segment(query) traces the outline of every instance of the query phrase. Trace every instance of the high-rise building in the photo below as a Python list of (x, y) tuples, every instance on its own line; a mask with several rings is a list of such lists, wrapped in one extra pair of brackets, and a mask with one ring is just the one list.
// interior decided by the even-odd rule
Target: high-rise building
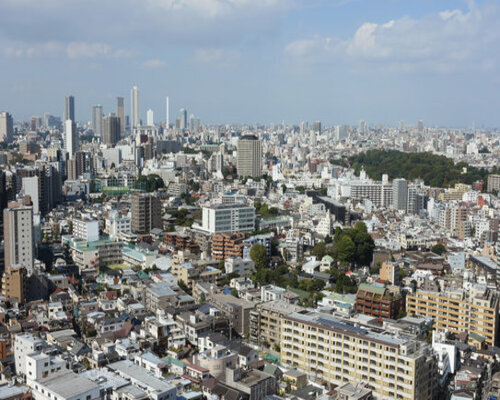
[(0, 112), (0, 141), (7, 143), (11, 142), (13, 138), (13, 119), (11, 114), (7, 112)]
[(500, 174), (489, 174), (487, 180), (487, 190), (490, 194), (491, 193), (495, 191), (500, 192)]
[(22, 265), (9, 265), (3, 274), (2, 279), (2, 294), (5, 298), (5, 300), (10, 301), (15, 298), (20, 303), (24, 303), (26, 298), (26, 293), (27, 279), (26, 268)]
[(168, 129), (170, 125), (170, 113), (169, 100), (169, 96), (167, 96), (166, 99), (166, 128)]
[(34, 252), (33, 217), (33, 208), (30, 206), (26, 206), (20, 203), (12, 202), (8, 206), (3, 212), (4, 220), (4, 249), (5, 265), (7, 269), (10, 266), (21, 264), (29, 270), (33, 269)]
[(181, 110), (180, 108), (180, 113), (179, 117), (180, 123), (179, 128), (183, 130), (186, 129), (187, 129), (188, 125), (187, 110), (183, 108)]
[(320, 134), (321, 134), (322, 129), (322, 125), (320, 121), (315, 121), (313, 124), (312, 128), (313, 130), (314, 131)]
[(139, 126), (140, 126), (140, 93), (139, 89), (137, 85), (134, 85), (131, 90), (131, 129), (133, 129)]
[(124, 103), (124, 98), (122, 97), (117, 97), (117, 108), (116, 115), (118, 116), (120, 124), (120, 137), (124, 137), (125, 133), (125, 124)]
[(132, 196), (131, 210), (132, 214), (131, 227), (132, 232), (139, 233), (149, 233), (154, 228), (162, 228), (161, 211), (161, 201), (156, 195), (149, 193), (137, 193)]
[(79, 147), (79, 140), (78, 133), (76, 127), (76, 123), (70, 119), (65, 121), (64, 138), (64, 146), (69, 158), (71, 159), (76, 151), (78, 151)]
[(424, 121), (420, 120), (418, 122), (418, 132), (421, 133), (423, 132), (424, 128), (423, 122)]
[(257, 177), (262, 175), (262, 147), (261, 142), (255, 135), (247, 135), (240, 138), (237, 145), (237, 172), (239, 177)]
[(65, 104), (64, 121), (69, 120), (76, 122), (75, 119), (75, 107), (74, 96), (69, 95), (65, 99)]
[(406, 211), (407, 207), (408, 191), (408, 182), (404, 179), (400, 178), (393, 180), (393, 196), (392, 194), (393, 202), (393, 207), (395, 210)]
[(120, 124), (119, 117), (113, 114), (111, 114), (104, 118), (104, 130), (103, 143), (105, 144), (114, 146), (120, 139)]
[(147, 112), (146, 124), (149, 126), (154, 126), (154, 114), (152, 109), (148, 109)]
[(103, 130), (103, 109), (101, 105), (96, 105), (92, 107), (92, 128), (94, 132), (94, 136), (102, 138)]

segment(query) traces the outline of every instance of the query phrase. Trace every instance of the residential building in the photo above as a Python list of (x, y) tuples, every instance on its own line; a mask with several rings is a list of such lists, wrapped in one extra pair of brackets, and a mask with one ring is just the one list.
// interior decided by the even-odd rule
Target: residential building
[(3, 212), (4, 228), (4, 240), (5, 266), (19, 265), (23, 265), (29, 270), (33, 269), (34, 255), (34, 243), (33, 220), (33, 208), (30, 206), (24, 206), (19, 203), (11, 202)]
[(401, 211), (407, 211), (408, 193), (408, 183), (405, 179), (399, 178), (401, 179), (394, 179), (392, 188), (393, 188), (392, 192), (393, 192), (392, 196), (393, 200), (393, 209)]
[(280, 359), (282, 364), (295, 368), (339, 386), (347, 383), (368, 382), (375, 395), (382, 399), (398, 398), (412, 400), (432, 400), (434, 395), (436, 368), (436, 362), (429, 345), (401, 333), (397, 335), (378, 329), (361, 328), (327, 314), (310, 312), (308, 313), (292, 313), (283, 317), (282, 322)]
[[(495, 191), (499, 192), (500, 190), (500, 174), (490, 174), (488, 175), (487, 184), (487, 191), (491, 193)], [(0, 137), (1, 135), (1, 126), (0, 128)], [(1, 115), (0, 113), (0, 117), (1, 119)]]
[(103, 139), (103, 143), (109, 146), (113, 146), (117, 144), (120, 139), (120, 121), (119, 117), (114, 114), (111, 114), (104, 118), (103, 123), (104, 128)]
[(22, 265), (8, 265), (5, 270), (2, 277), (2, 296), (4, 296), (6, 301), (10, 301), (15, 298), (20, 303), (24, 303), (27, 295), (26, 291), (27, 283), (26, 272), (26, 268)]
[(153, 228), (162, 228), (161, 211), (161, 201), (157, 195), (149, 193), (137, 193), (132, 195), (131, 210), (132, 215), (131, 224), (131, 231), (137, 233), (149, 233)]
[(68, 155), (68, 159), (72, 159), (74, 155), (79, 149), (79, 138), (77, 129), (75, 121), (70, 120), (66, 120), (64, 124), (64, 147)]
[(245, 234), (240, 232), (231, 234), (225, 233), (221, 233), (213, 235), (212, 240), (212, 257), (217, 260), (224, 260), (228, 258), (243, 257), (243, 248), (244, 246), (243, 241), (245, 238)]
[(92, 129), (94, 133), (94, 136), (101, 138), (103, 137), (103, 109), (101, 105), (94, 105), (92, 108)]
[(237, 151), (237, 172), (239, 177), (250, 177), (254, 178), (262, 175), (262, 145), (260, 140), (255, 135), (247, 135), (242, 137), (238, 140)]
[(433, 327), (437, 330), (445, 330), (458, 334), (463, 332), (478, 335), (485, 340), (486, 344), (493, 346), (498, 344), (498, 322), (499, 298), (495, 291), (489, 289), (482, 285), (475, 284), (468, 289), (460, 287), (448, 286), (442, 291), (417, 290), (414, 294), (409, 293), (406, 298), (406, 310), (409, 315), (432, 317), (434, 321)]
[(398, 293), (391, 292), (383, 286), (363, 283), (359, 286), (356, 297), (356, 304), (355, 306), (356, 312), (370, 315), (381, 318), (397, 319), (399, 313), (404, 310), (404, 298)]
[(86, 218), (74, 218), (72, 222), (73, 222), (73, 237), (76, 239), (80, 239), (84, 240), (88, 242), (91, 241), (95, 241), (99, 240), (99, 221)]

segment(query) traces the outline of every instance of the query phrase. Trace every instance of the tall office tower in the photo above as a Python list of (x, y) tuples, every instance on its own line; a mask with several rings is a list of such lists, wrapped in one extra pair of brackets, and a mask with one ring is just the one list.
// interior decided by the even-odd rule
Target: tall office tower
[(64, 121), (69, 120), (73, 120), (71, 121), (76, 122), (75, 119), (75, 109), (74, 96), (67, 96), (65, 99), (65, 106)]
[(132, 130), (137, 127), (140, 126), (140, 93), (139, 89), (137, 85), (134, 85), (131, 90), (131, 130)]
[(179, 118), (180, 122), (180, 126), (179, 124), (180, 129), (187, 129), (187, 122), (188, 124), (187, 117), (187, 110), (183, 108), (181, 109), (180, 110), (180, 114)]
[(124, 98), (122, 97), (117, 97), (117, 110), (116, 115), (118, 116), (120, 124), (120, 137), (124, 137), (125, 135), (125, 124), (124, 103)]
[(100, 105), (94, 105), (92, 108), (92, 127), (94, 134), (94, 136), (101, 138), (102, 138), (103, 128), (103, 107)]
[[(6, 174), (4, 171), (0, 171), (0, 209), (2, 210), (6, 208), (8, 203), (9, 197), (10, 192), (7, 186), (7, 179)], [(3, 212), (0, 212), (0, 241), (2, 240), (3, 236)]]
[(30, 130), (32, 131), (36, 131), (41, 128), (42, 124), (42, 118), (39, 116), (32, 116), (30, 122)]
[(5, 264), (6, 268), (15, 265), (22, 264), (29, 270), (33, 269), (34, 251), (33, 228), (33, 208), (22, 204), (18, 202), (11, 202), (3, 212), (4, 222), (4, 250)]
[(24, 177), (22, 180), (22, 185), (23, 191), (25, 195), (29, 195), (31, 199), (32, 205), (33, 214), (40, 214), (40, 197), (39, 176), (32, 176), (30, 177)]
[(418, 122), (418, 132), (421, 133), (422, 133), (424, 129), (423, 122), (424, 121), (420, 120)]
[(13, 119), (11, 114), (7, 112), (0, 112), (0, 141), (7, 143), (11, 142), (13, 138)]
[(300, 135), (306, 134), (305, 133), (308, 127), (308, 123), (304, 121), (302, 121), (300, 125)]
[(399, 178), (401, 179), (393, 179), (393, 207), (395, 210), (406, 211), (407, 207), (408, 193), (408, 184), (405, 179)]
[(137, 193), (132, 196), (131, 212), (132, 210), (131, 228), (132, 232), (139, 233), (149, 233), (154, 228), (162, 228), (161, 213), (161, 201), (156, 195), (149, 193)]
[(146, 121), (147, 119), (147, 125), (150, 126), (154, 126), (154, 114), (152, 109), (148, 109), (147, 112), (147, 116)]
[(261, 141), (254, 135), (247, 135), (240, 138), (237, 145), (237, 172), (239, 177), (257, 177), (262, 175), (262, 148)]
[(399, 121), (398, 124), (398, 129), (399, 131), (403, 131), (404, 129), (404, 123), (403, 121)]
[(104, 118), (104, 130), (103, 143), (105, 144), (114, 146), (120, 139), (120, 124), (119, 117), (113, 114), (111, 114)]
[(319, 121), (317, 121), (313, 123), (313, 131), (317, 132), (317, 133), (321, 134), (322, 129), (321, 122)]
[(170, 114), (169, 101), (169, 96), (167, 96), (166, 99), (166, 128), (168, 129), (170, 125), (170, 117), (169, 112)]
[(365, 134), (366, 126), (364, 119), (359, 121), (358, 130), (358, 134), (364, 135)]
[(71, 159), (76, 151), (78, 151), (79, 147), (79, 140), (78, 133), (76, 127), (76, 123), (69, 119), (65, 121), (64, 138), (64, 147), (70, 158)]

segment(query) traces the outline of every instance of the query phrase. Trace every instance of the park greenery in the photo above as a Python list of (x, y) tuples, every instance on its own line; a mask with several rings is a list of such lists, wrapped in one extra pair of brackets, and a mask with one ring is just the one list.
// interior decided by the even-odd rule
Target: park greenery
[(141, 175), (137, 180), (134, 185), (135, 189), (145, 190), (147, 192), (154, 192), (160, 189), (165, 187), (163, 179), (159, 176), (155, 174), (151, 174), (149, 175)]
[(376, 180), (380, 180), (383, 174), (388, 174), (389, 179), (404, 178), (409, 180), (422, 179), (426, 185), (433, 187), (452, 187), (457, 183), (462, 183), (471, 184), (476, 181), (486, 181), (486, 178), (489, 173), (500, 173), (499, 166), (494, 166), (494, 170), (489, 172), (485, 169), (473, 167), (464, 162), (455, 163), (452, 159), (442, 156), (430, 153), (407, 153), (395, 150), (369, 150), (344, 160), (342, 164), (353, 167), (357, 175), (363, 167), (369, 177)]

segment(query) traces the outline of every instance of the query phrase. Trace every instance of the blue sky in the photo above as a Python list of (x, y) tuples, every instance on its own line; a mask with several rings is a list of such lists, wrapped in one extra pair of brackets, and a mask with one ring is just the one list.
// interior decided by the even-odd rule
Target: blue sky
[(47, 112), (62, 116), (65, 95), (75, 95), (77, 120), (90, 120), (92, 104), (102, 104), (106, 113), (114, 111), (116, 96), (124, 96), (129, 111), (130, 89), (135, 82), (141, 89), (141, 117), (145, 121), (147, 108), (154, 109), (156, 121), (165, 119), (164, 97), (170, 95), (171, 120), (182, 106), (206, 123), (233, 123), (322, 121), (326, 124), (356, 124), (361, 118), (370, 123), (396, 124), (399, 119), (412, 126), (421, 118), (427, 126), (500, 126), (500, 67), (500, 1), (395, 0), (31, 0), (0, 0), (0, 108), (12, 112), (17, 120)]

